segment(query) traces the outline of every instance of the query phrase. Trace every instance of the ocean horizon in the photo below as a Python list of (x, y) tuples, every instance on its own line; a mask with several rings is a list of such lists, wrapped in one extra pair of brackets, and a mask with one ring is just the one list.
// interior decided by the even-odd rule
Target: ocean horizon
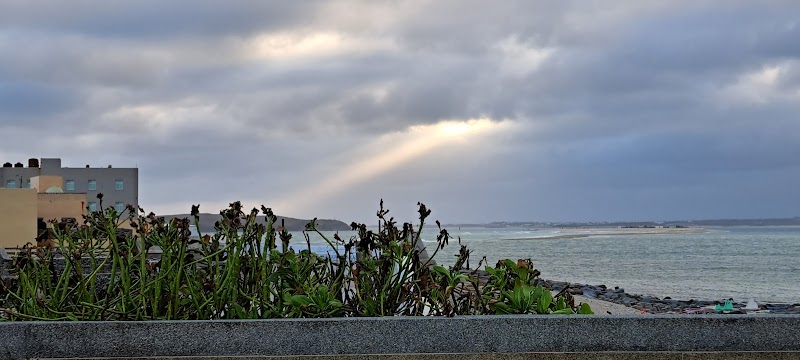
[[(622, 288), (629, 293), (685, 300), (720, 300), (732, 298), (737, 301), (755, 300), (760, 303), (800, 303), (800, 282), (795, 281), (800, 275), (800, 226), (734, 226), (730, 227), (705, 227), (701, 230), (676, 233), (618, 234), (615, 228), (517, 228), (451, 227), (447, 229), (454, 239), (434, 257), (438, 264), (452, 265), (459, 248), (458, 239), (472, 251), (470, 265), (474, 268), (485, 255), (488, 265), (493, 266), (501, 259), (531, 259), (544, 279)], [(422, 239), (431, 254), (435, 249), (437, 229), (430, 226), (423, 231)], [(310, 234), (312, 246), (318, 249), (324, 249), (325, 242), (315, 234)], [(293, 237), (292, 246), (297, 250), (304, 238), (299, 232)], [(355, 234), (349, 232), (338, 232), (344, 240)]]

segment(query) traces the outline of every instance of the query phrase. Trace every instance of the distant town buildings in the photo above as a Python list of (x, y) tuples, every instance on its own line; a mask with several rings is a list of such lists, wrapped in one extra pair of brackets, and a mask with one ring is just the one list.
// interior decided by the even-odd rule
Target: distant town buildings
[(61, 166), (61, 159), (55, 158), (43, 158), (40, 163), (38, 159), (29, 159), (27, 168), (21, 163), (12, 164), (6, 161), (0, 169), (0, 188), (32, 188), (32, 178), (46, 176), (60, 176), (64, 181), (59, 184), (52, 184), (54, 188), (50, 189), (39, 189), (43, 192), (62, 192), (68, 194), (85, 194), (86, 204), (92, 211), (99, 210), (99, 203), (96, 196), (99, 192), (104, 194), (104, 206), (115, 206), (119, 212), (128, 204), (138, 206), (138, 168), (113, 168), (110, 164), (108, 167), (94, 168), (89, 166), (78, 168), (69, 168)]
[(81, 221), (82, 215), (89, 211), (102, 210), (96, 194), (103, 193), (103, 207), (112, 206), (121, 213), (128, 204), (138, 207), (138, 168), (93, 168), (88, 165), (84, 168), (66, 168), (61, 166), (61, 158), (42, 158), (41, 162), (37, 159), (29, 159), (27, 167), (20, 163), (13, 164), (7, 161), (0, 169), (0, 247), (8, 247), (21, 246), (29, 242), (33, 243), (42, 230), (42, 224), (52, 219), (71, 218)]

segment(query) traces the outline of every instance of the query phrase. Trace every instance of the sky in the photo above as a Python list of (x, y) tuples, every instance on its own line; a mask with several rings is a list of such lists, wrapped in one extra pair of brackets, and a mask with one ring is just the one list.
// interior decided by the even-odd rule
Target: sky
[(29, 158), (61, 157), (65, 166), (139, 167), (140, 206), (160, 214), (187, 213), (192, 203), (213, 214), (237, 199), (249, 206), (264, 205), (285, 216), (373, 222), (381, 198), (399, 221), (413, 221), (418, 200), (426, 204), (442, 222), (655, 220), (786, 217), (800, 214), (800, 1), (474, 1), (470, 0), (392, 1), (120, 1), (0, 0), (0, 162), (24, 162)]

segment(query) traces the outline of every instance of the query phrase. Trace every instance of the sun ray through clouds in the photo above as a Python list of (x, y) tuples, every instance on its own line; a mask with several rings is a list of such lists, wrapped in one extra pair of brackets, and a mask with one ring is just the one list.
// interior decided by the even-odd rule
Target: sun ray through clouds
[[(274, 202), (275, 208), (286, 214), (310, 213), (314, 205), (336, 194), (368, 181), (399, 166), (419, 158), (441, 147), (468, 140), (475, 141), (491, 133), (504, 130), (513, 125), (511, 121), (497, 121), (486, 118), (464, 120), (448, 120), (429, 125), (419, 125), (413, 126), (402, 132), (386, 136), (358, 150), (361, 160), (350, 163), (316, 183), (306, 186), (291, 193)], [(372, 152), (374, 148), (384, 149), (380, 152)]]

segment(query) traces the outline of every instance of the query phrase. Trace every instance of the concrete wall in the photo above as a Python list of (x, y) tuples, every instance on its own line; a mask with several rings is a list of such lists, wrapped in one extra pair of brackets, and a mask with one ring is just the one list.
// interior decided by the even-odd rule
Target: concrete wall
[(27, 181), (32, 177), (40, 175), (40, 168), (30, 168), (26, 167), (20, 168), (4, 168), (0, 167), (0, 187), (6, 187), (6, 180), (15, 180), (17, 184), (17, 188), (27, 188)]
[(44, 176), (56, 176), (60, 175), (60, 170), (62, 167), (61, 159), (57, 158), (42, 158), (40, 161), (40, 167), (41, 171), (40, 174)]
[[(134, 168), (63, 168), (60, 173), (65, 182), (69, 180), (75, 181), (75, 189), (73, 192), (85, 193), (87, 204), (90, 202), (97, 202), (99, 211), (99, 200), (96, 198), (98, 193), (104, 193), (103, 206), (105, 208), (114, 206), (116, 202), (120, 202), (124, 205), (130, 204), (134, 205), (138, 205), (138, 169)], [(115, 184), (116, 180), (122, 180), (124, 185), (124, 190), (119, 191), (115, 189)], [(89, 188), (89, 180), (96, 180), (96, 190), (90, 190)], [(69, 192), (65, 188), (65, 192)]]
[[(583, 358), (671, 359), (690, 358), (728, 358), (738, 353), (743, 358), (798, 358), (800, 352), (800, 315), (705, 315), (687, 316), (661, 315), (635, 316), (470, 316), (450, 318), (415, 317), (257, 320), (247, 321), (73, 322), (22, 322), (0, 323), (0, 356), (12, 359), (34, 358), (185, 357), (306, 356), (349, 356), (353, 358), (369, 358), (376, 355), (402, 355), (406, 358), (458, 358), (481, 359), (504, 358), (526, 358), (534, 354), (538, 358), (562, 359)], [(595, 353), (591, 357), (580, 352)]]
[(50, 194), (44, 193), (37, 194), (37, 216), (44, 219), (50, 228), (49, 220), (55, 219), (59, 220), (64, 217), (70, 217), (75, 218), (80, 224), (82, 221), (82, 216), (85, 212), (85, 194), (79, 194), (55, 193)]
[(37, 194), (35, 190), (31, 189), (8, 189), (0, 188), (0, 247), (14, 247), (21, 246), (29, 242), (35, 243), (36, 233), (37, 203)]

